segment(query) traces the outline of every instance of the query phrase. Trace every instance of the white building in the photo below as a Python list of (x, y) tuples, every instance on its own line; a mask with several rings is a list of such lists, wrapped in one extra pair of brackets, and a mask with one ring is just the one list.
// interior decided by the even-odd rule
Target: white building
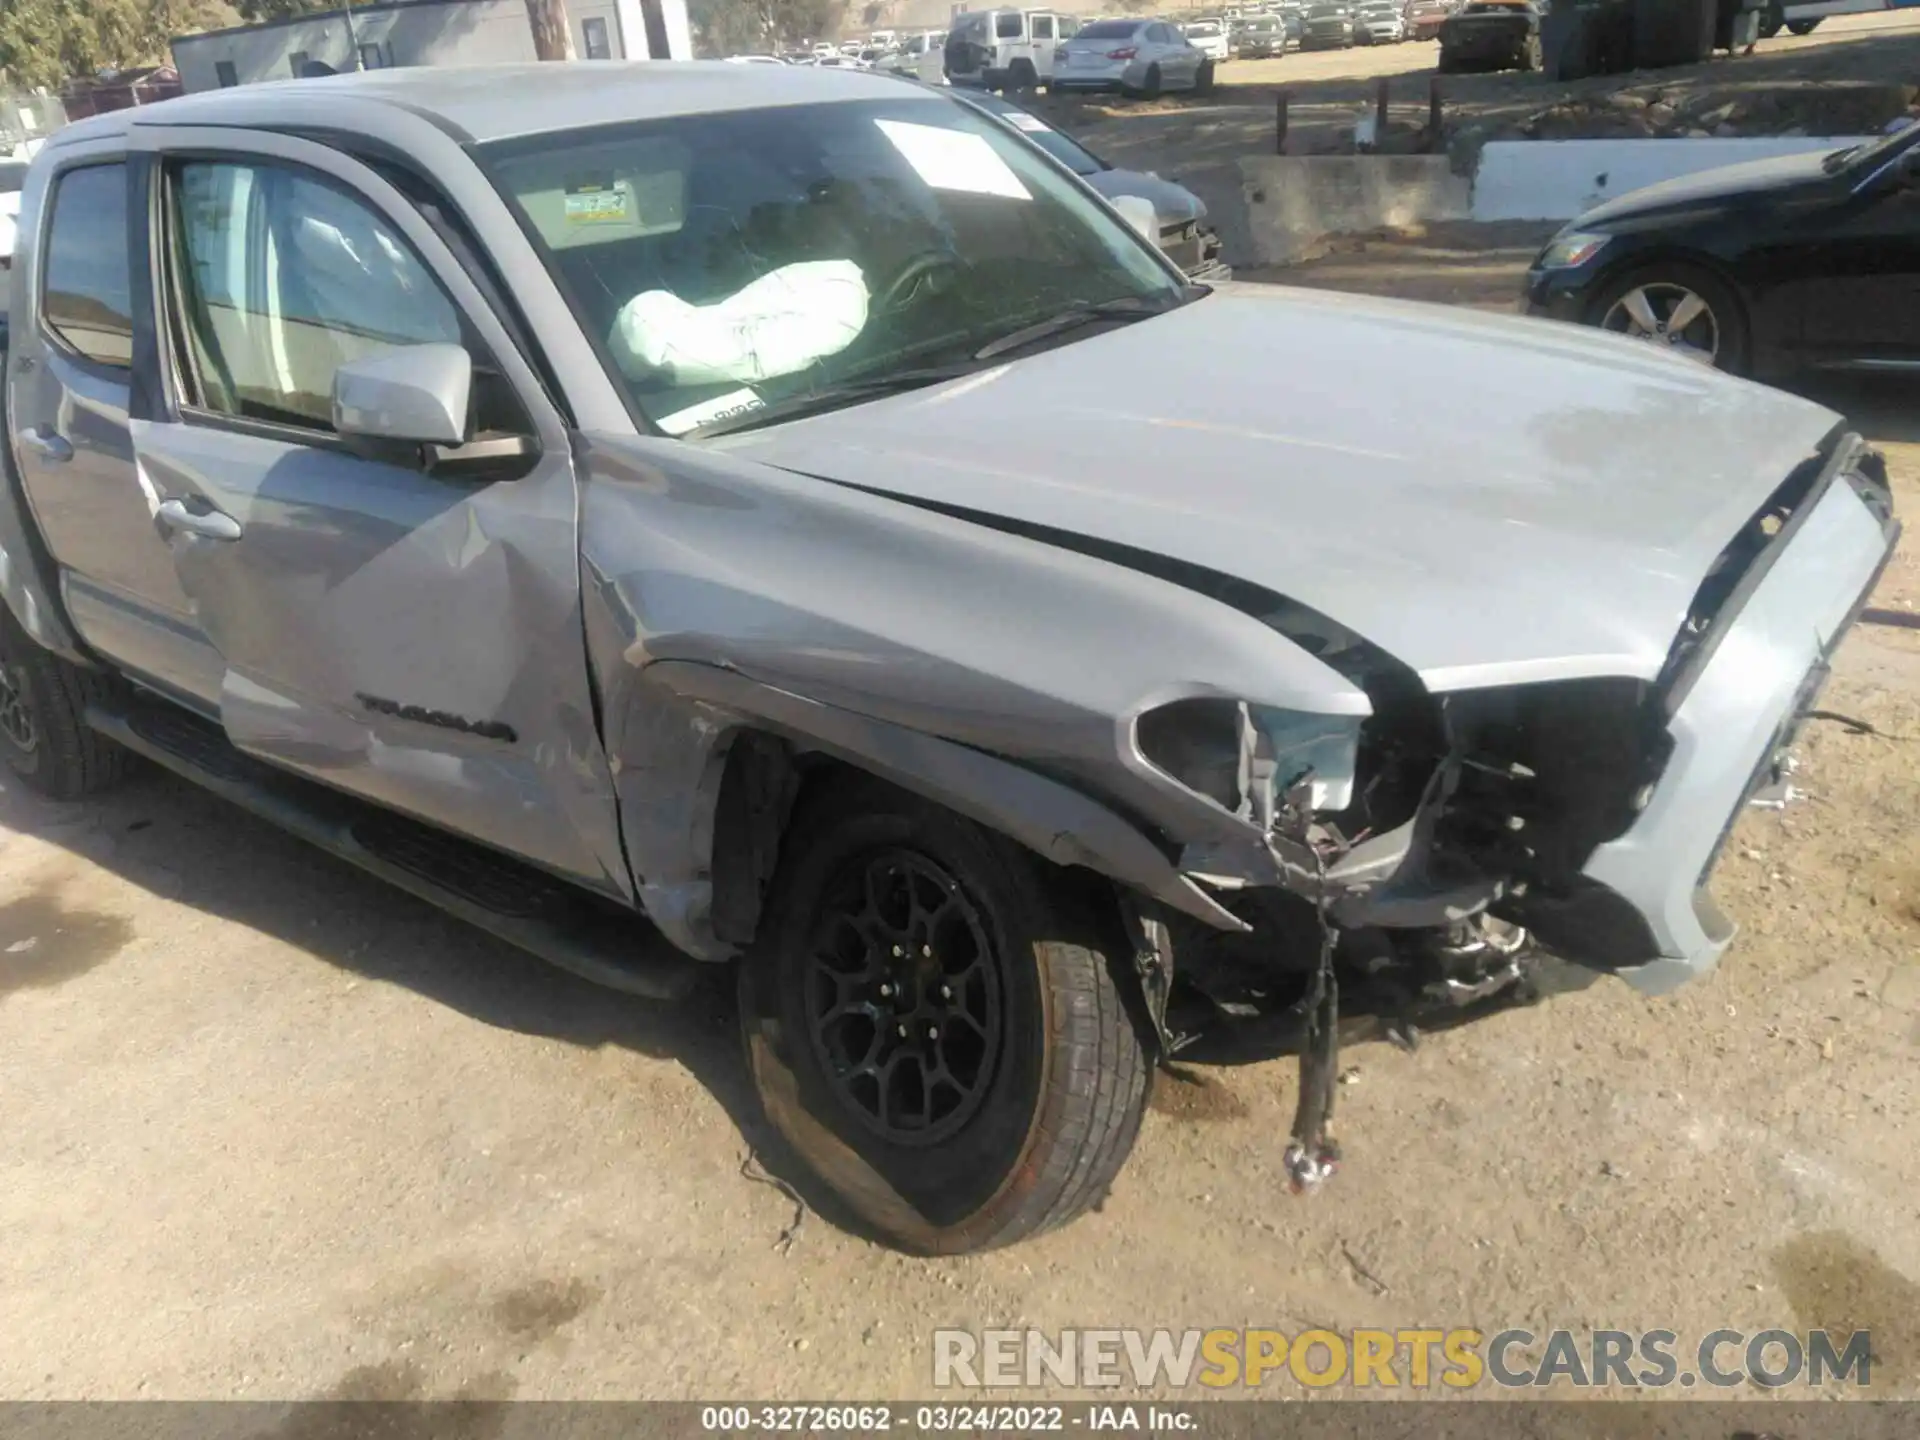
[[(470, 65), (537, 60), (525, 0), (390, 0), (181, 37), (171, 41), (174, 64), (188, 92), (301, 75), (312, 61), (338, 72), (409, 65)], [(578, 59), (691, 59), (693, 52), (685, 0), (566, 0), (574, 50)]]

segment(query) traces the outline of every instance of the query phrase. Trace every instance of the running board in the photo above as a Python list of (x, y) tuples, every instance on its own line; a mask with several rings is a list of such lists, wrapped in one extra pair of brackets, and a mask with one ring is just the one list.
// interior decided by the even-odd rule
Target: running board
[(640, 913), (585, 892), (520, 861), (256, 760), (235, 748), (217, 726), (181, 708), (138, 699), (124, 710), (91, 705), (85, 715), (92, 729), (251, 813), (468, 923), (597, 985), (655, 1000), (681, 1000), (709, 967), (677, 951)]

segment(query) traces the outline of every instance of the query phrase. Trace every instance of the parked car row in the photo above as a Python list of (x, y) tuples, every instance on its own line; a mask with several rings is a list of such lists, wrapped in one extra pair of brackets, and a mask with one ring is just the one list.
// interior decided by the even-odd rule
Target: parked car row
[(1002, 9), (969, 12), (953, 18), (946, 38), (944, 75), (950, 84), (985, 90), (1028, 90), (1043, 84), (1056, 93), (1118, 92), (1148, 98), (1169, 90), (1207, 91), (1212, 86), (1220, 38), (1215, 36), (1204, 49), (1171, 22), (1148, 18), (1101, 19), (1083, 25), (1076, 18), (1051, 12)]

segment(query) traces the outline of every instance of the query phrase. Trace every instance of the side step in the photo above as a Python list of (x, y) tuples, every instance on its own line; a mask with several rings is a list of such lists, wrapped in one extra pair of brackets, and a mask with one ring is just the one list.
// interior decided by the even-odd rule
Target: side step
[(299, 837), (455, 916), (595, 984), (654, 1000), (678, 1000), (687, 995), (710, 968), (678, 951), (639, 913), (582, 891), (523, 862), (261, 762), (236, 749), (216, 725), (163, 701), (137, 700), (123, 711), (91, 706), (85, 714), (89, 725), (125, 747)]

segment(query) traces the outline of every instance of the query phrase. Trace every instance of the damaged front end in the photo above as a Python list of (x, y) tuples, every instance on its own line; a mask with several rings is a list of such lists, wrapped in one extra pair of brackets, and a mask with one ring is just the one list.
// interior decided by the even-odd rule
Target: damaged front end
[(1213, 892), (1246, 929), (1232, 933), (1174, 916), (1165, 925), (1168, 1006), (1162, 1036), (1170, 1052), (1231, 1061), (1297, 1049), (1303, 1055), (1302, 1116), (1296, 1127), (1296, 1181), (1316, 1179), (1314, 1140), (1332, 1106), (1328, 1086), (1337, 1038), (1382, 1030), (1401, 1040), (1615, 971), (1654, 991), (1711, 967), (1731, 935), (1704, 888), (1739, 808), (1775, 775), (1842, 639), (1897, 539), (1883, 470), (1857, 437), (1841, 436), (1793, 472), (1730, 542), (1700, 585), (1664, 665), (1653, 677), (1599, 676), (1433, 693), (1391, 656), (1299, 604), (1236, 584), (1217, 596), (1262, 619), (1364, 691), (1372, 710), (1366, 717), (1308, 716), (1215, 700), (1184, 700), (1141, 714), (1133, 731), (1139, 754), (1160, 773), (1232, 812), (1258, 842), (1210, 836), (1181, 848), (1181, 870)]

